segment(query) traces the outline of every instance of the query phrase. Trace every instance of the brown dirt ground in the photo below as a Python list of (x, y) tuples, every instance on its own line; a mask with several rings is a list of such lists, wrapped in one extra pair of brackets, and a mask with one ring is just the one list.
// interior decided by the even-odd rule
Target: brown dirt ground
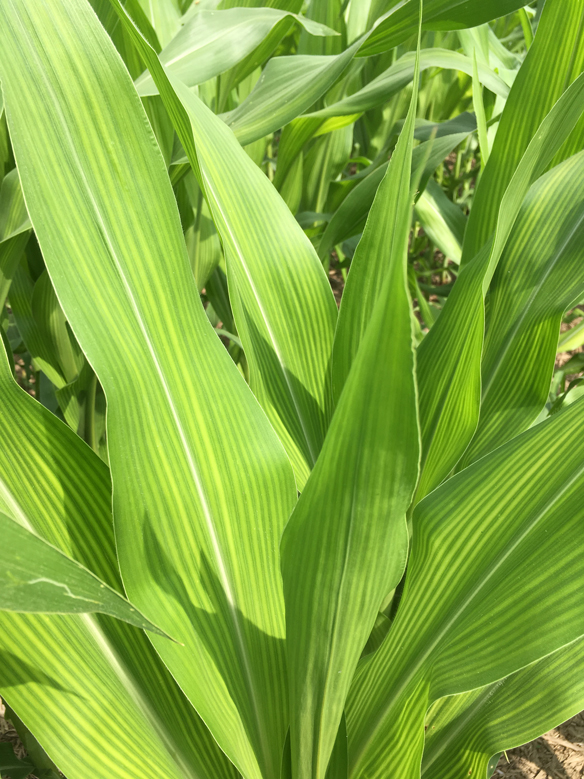
[(4, 708), (0, 700), (0, 742), (10, 742), (13, 746), (18, 757), (21, 758), (24, 756), (24, 750), (13, 727), (10, 722), (7, 722), (2, 715), (4, 714)]
[[(502, 756), (493, 778), (516, 779), (584, 779), (584, 712), (527, 745), (511, 750)], [(17, 757), (23, 757), (25, 752), (14, 729), (2, 716), (3, 708), (0, 699), (0, 741), (8, 741), (14, 745)]]
[(494, 775), (494, 779), (501, 777), (508, 779), (584, 779), (584, 774), (584, 712), (536, 740), (524, 746), (511, 750), (502, 756)]

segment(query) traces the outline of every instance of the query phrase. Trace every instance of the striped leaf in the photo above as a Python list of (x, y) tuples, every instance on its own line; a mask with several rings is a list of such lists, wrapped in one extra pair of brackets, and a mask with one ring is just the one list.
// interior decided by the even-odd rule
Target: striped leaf
[(352, 61), (359, 46), (358, 41), (340, 54), (324, 56), (316, 55), (302, 55), (275, 57), (268, 62), (252, 92), (235, 110), (221, 116), (233, 131), (242, 145), (248, 144), (284, 126), (313, 105), (335, 82)]
[(543, 409), (546, 402), (553, 373), (561, 321), (565, 310), (575, 305), (584, 296), (583, 243), (584, 235), (584, 204), (580, 185), (584, 174), (584, 152), (554, 168), (534, 185), (523, 205), (514, 229), (491, 284), (482, 365), (482, 385), (480, 418), (477, 431), (461, 463), (463, 467), (529, 427)]
[[(302, 489), (322, 445), (331, 414), (329, 365), (337, 310), (329, 284), (315, 251), (286, 205), (263, 173), (242, 149), (231, 132), (194, 94), (178, 81), (169, 82), (155, 54), (135, 28), (131, 28), (155, 79), (192, 165), (198, 176), (223, 243), (227, 266), (230, 298), (237, 326), (250, 366), (251, 386), (283, 443), (294, 467), (298, 488)], [(129, 21), (125, 14), (121, 18), (127, 25)], [(253, 202), (247, 195), (253, 190)]]
[(582, 400), (485, 457), (441, 486), (419, 504), (413, 517), (414, 539), (403, 597), (389, 636), (356, 677), (347, 713), (353, 777), (420, 776), (426, 708), (437, 699), (493, 683), (583, 636), (584, 614), (581, 597), (584, 575), (581, 563), (584, 545), (579, 529), (584, 518), (581, 495), (584, 484), (584, 444), (577, 432), (584, 421), (584, 404)]
[[(581, 33), (584, 20), (584, 0), (576, 0), (567, 4), (561, 0), (548, 0), (544, 7), (535, 39), (515, 80), (502, 114), (487, 165), (481, 177), (474, 199), (464, 243), (463, 263), (471, 261), (495, 230), (501, 201), (518, 165), (542, 121), (567, 87), (584, 69), (584, 40)], [(566, 157), (583, 147), (565, 150)]]
[(580, 639), (492, 685), (459, 695), (442, 699), (432, 707), (427, 722), (427, 735), (421, 774), (426, 779), (458, 779), (461, 775), (490, 776), (501, 752), (533, 740), (581, 711), (584, 707), (584, 682), (581, 671), (584, 658), (584, 640)]
[(525, 197), (530, 187), (544, 171), (573, 129), (584, 110), (584, 73), (564, 93), (542, 123), (520, 162), (501, 202), (496, 232), (475, 258), (463, 268), (445, 304), (439, 319), (418, 348), (418, 375), (420, 394), (420, 414), (423, 448), (423, 470), (417, 492), (418, 500), (440, 483), (452, 470), (463, 454), (476, 430), (479, 418), (481, 383), (480, 367), (484, 333), (484, 298)]
[[(276, 25), (280, 25), (282, 36), (288, 27), (288, 22), (291, 18), (301, 24), (310, 35), (322, 36), (337, 35), (334, 31), (305, 17), (272, 8), (234, 8), (229, 10), (215, 11), (198, 10), (193, 6), (194, 13), (187, 14), (177, 34), (160, 53), (160, 60), (168, 72), (188, 86), (194, 86), (210, 79), (234, 66), (254, 50), (273, 29)], [(142, 96), (154, 95), (159, 92), (149, 72), (145, 72), (136, 81), (137, 92)]]
[(13, 169), (2, 179), (0, 189), (0, 308), (4, 306), (11, 283), (29, 238), (30, 234), (30, 223), (24, 202), (17, 170)]
[[(290, 684), (292, 775), (301, 779), (323, 779), (332, 753), (351, 680), (382, 603), (404, 573), (408, 542), (406, 515), (418, 477), (419, 444), (411, 314), (407, 280), (407, 246), (411, 216), (410, 178), (417, 93), (414, 89), (408, 116), (387, 172), (379, 188), (364, 234), (355, 254), (335, 337), (333, 369), (354, 344), (353, 334), (361, 335), (360, 349), (354, 348), (354, 365), (341, 396), (321, 454), (285, 530), (281, 546), (282, 568), (286, 606), (288, 668)], [(373, 283), (368, 266), (373, 260), (382, 268), (375, 281), (381, 288), (367, 327), (359, 320), (361, 285), (349, 285), (353, 279)], [(387, 397), (400, 397), (400, 403), (387, 405)]]
[[(425, 4), (423, 29), (434, 30), (448, 30), (461, 29), (478, 26), (496, 18), (510, 13), (522, 7), (522, 0), (481, 0), (480, 4), (472, 0), (428, 0)], [(359, 56), (366, 57), (388, 51), (414, 35), (417, 22), (417, 0), (405, 0), (405, 2), (392, 3), (392, 8), (377, 20), (373, 30), (359, 52)]]
[(107, 614), (130, 624), (169, 637), (141, 614), (125, 598), (79, 563), (61, 552), (12, 518), (0, 512), (0, 530), (2, 534), (2, 545), (0, 549), (0, 610), (16, 612), (32, 612), (70, 614), (95, 613)]
[(73, 382), (77, 378), (85, 363), (85, 359), (74, 337), (71, 332), (52, 285), (48, 274), (45, 269), (36, 281), (31, 298), (31, 310), (39, 331), (46, 340), (64, 378), (67, 383)]
[[(69, 779), (82, 779), (89, 773), (97, 779), (133, 779), (137, 776), (157, 779), (162, 775), (177, 779), (222, 779), (236, 774), (183, 694), (155, 654), (144, 632), (100, 615), (68, 616), (0, 613), (0, 693)], [(108, 469), (90, 449), (65, 425), (15, 384), (5, 353), (0, 352), (0, 511), (66, 554), (82, 563), (116, 592), (123, 593), (117, 565), (111, 515), (111, 485)]]
[[(415, 68), (415, 52), (407, 52), (386, 70), (355, 93), (306, 116), (330, 117), (355, 114), (367, 111), (383, 104), (392, 96), (412, 82)], [(473, 72), (473, 60), (458, 52), (437, 48), (433, 48), (420, 51), (420, 67), (421, 71), (437, 68), (460, 71), (472, 76)], [(509, 88), (503, 79), (495, 72), (481, 63), (478, 68), (481, 82), (496, 94), (505, 99), (509, 93)]]
[[(32, 0), (13, 0), (1, 6), (1, 74), (12, 140), (29, 213), (63, 311), (99, 379), (108, 400), (108, 448), (114, 491), (113, 503), (119, 561), (129, 599), (149, 618), (185, 646), (153, 638), (159, 653), (224, 750), (246, 777), (273, 776), (279, 769), (287, 725), (283, 601), (278, 563), (278, 538), (297, 497), (291, 467), (269, 423), (207, 319), (197, 293), (166, 168), (131, 80), (107, 35), (83, 0), (54, 0), (42, 6)], [(139, 391), (133, 380), (141, 375)]]

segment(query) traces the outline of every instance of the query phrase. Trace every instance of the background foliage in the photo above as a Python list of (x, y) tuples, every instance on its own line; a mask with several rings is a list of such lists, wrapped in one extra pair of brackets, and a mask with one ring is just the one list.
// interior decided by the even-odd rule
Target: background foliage
[(491, 776), (499, 752), (534, 738), (584, 708), (582, 570), (584, 234), (584, 0), (517, 1), (389, 0), (194, 0), (5, 0), (0, 7), (0, 295), (4, 349), (0, 357), (0, 692), (30, 755), (25, 763), (0, 750), (1, 776), (136, 777), (347, 779)]

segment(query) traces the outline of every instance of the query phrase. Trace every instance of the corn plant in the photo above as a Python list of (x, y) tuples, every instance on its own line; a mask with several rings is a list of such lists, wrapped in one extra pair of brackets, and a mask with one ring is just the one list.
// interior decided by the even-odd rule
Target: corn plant
[(0, 748), (1, 776), (203, 779), (451, 779), (491, 775), (502, 751), (530, 740), (584, 709), (584, 502), (584, 449), (580, 351), (555, 369), (556, 355), (582, 345), (584, 202), (584, 0), (550, 0), (522, 8), (522, 1), (382, 0), (246, 3), (176, 0), (3, 0), (0, 4), (0, 287), (3, 347), (0, 359), (0, 693), (29, 753), (23, 760)]

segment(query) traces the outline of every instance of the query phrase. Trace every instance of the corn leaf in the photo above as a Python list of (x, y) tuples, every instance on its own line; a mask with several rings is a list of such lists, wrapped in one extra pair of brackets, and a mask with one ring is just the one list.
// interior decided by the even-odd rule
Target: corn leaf
[[(361, 232), (377, 190), (387, 168), (386, 162), (364, 177), (347, 196), (333, 215), (319, 243), (318, 252), (321, 259), (325, 258), (334, 246)], [(435, 139), (426, 141), (413, 150), (413, 171), (424, 165), (419, 187), (422, 191), (429, 178), (439, 164), (463, 141), (477, 128), (473, 117), (467, 114), (438, 127)]]
[(461, 258), (462, 247), (467, 218), (460, 207), (451, 201), (434, 179), (430, 179), (424, 191), (420, 196), (416, 204), (416, 216), (425, 232), (444, 255), (447, 258), (458, 264)]
[(136, 10), (142, 11), (150, 25), (155, 32), (158, 40), (162, 46), (166, 46), (176, 35), (180, 29), (182, 19), (181, 6), (180, 0), (157, 0), (155, 3), (144, 0), (135, 0), (131, 3), (127, 3), (132, 10), (132, 17), (136, 18)]
[[(481, 0), (480, 4), (472, 0), (429, 0), (425, 4), (423, 29), (432, 30), (451, 30), (475, 27), (516, 10), (524, 4), (521, 0)], [(392, 3), (393, 7), (376, 21), (373, 31), (362, 45), (358, 56), (367, 57), (387, 51), (397, 46), (415, 33), (418, 9), (416, 0), (407, 0), (403, 2)]]
[[(9, 291), (9, 303), (21, 337), (35, 363), (58, 389), (66, 385), (67, 380), (63, 374), (58, 355), (55, 350), (48, 333), (41, 329), (33, 311), (33, 300), (36, 282), (31, 275), (28, 262), (22, 261), (17, 267), (13, 274), (12, 282)], [(31, 239), (26, 246), (27, 259), (35, 244)]]
[(351, 62), (358, 48), (358, 42), (338, 55), (321, 56), (317, 55), (301, 55), (277, 57), (270, 60), (251, 93), (237, 108), (230, 112), (221, 116), (233, 131), (243, 146), (259, 138), (284, 126), (313, 105), (335, 82)]
[(51, 352), (58, 364), (62, 375), (67, 383), (73, 382), (78, 376), (86, 361), (74, 337), (71, 332), (54, 290), (47, 272), (43, 271), (35, 283), (31, 299), (31, 310), (39, 330), (48, 342)]
[[(418, 348), (418, 373), (420, 396), (420, 414), (423, 448), (423, 470), (417, 493), (418, 500), (440, 483), (450, 472), (462, 456), (476, 430), (479, 416), (481, 384), (480, 367), (484, 333), (484, 298), (524, 199), (530, 187), (544, 171), (573, 129), (584, 109), (584, 75), (581, 75), (564, 93), (542, 123), (519, 164), (501, 202), (496, 232), (478, 255), (463, 268), (445, 304), (440, 317)], [(548, 192), (544, 189), (540, 194), (544, 198)]]
[(552, 378), (561, 322), (564, 311), (577, 303), (584, 294), (584, 272), (582, 267), (584, 230), (584, 205), (580, 185), (584, 174), (584, 153), (580, 153), (554, 168), (534, 185), (525, 201), (491, 284), (482, 365), (481, 411), (478, 429), (461, 463), (463, 467), (528, 428), (544, 408)]
[(344, 13), (345, 7), (344, 0), (322, 0), (317, 3), (310, 3), (306, 11), (307, 17), (316, 22), (328, 25), (339, 33), (338, 37), (325, 40), (318, 40), (302, 32), (298, 45), (298, 55), (332, 55), (340, 53), (345, 46), (346, 35)]
[[(310, 34), (319, 36), (336, 35), (334, 31), (307, 18), (272, 8), (234, 8), (229, 10), (215, 11), (198, 11), (185, 19), (178, 33), (160, 53), (160, 61), (170, 73), (188, 86), (194, 86), (216, 76), (234, 66), (255, 49), (277, 24), (293, 19), (302, 25)], [(159, 94), (151, 75), (146, 71), (136, 81), (137, 92), (142, 96)]]
[(580, 639), (490, 686), (440, 700), (431, 709), (427, 722), (427, 734), (421, 775), (426, 779), (455, 779), (461, 775), (488, 776), (492, 773), (500, 753), (533, 740), (581, 711), (584, 706), (584, 683), (581, 672), (584, 655), (584, 640)]
[(4, 514), (0, 513), (0, 530), (2, 534), (2, 545), (0, 549), (0, 610), (19, 612), (33, 612), (71, 614), (98, 612), (109, 615), (133, 625), (167, 637), (165, 633), (143, 616), (122, 596), (103, 582), (86, 568)]
[[(381, 105), (406, 86), (413, 80), (415, 65), (415, 52), (408, 52), (382, 73), (357, 92), (307, 116), (329, 117), (361, 113)], [(438, 48), (423, 50), (420, 54), (420, 67), (422, 71), (432, 68), (439, 68), (460, 71), (472, 76), (473, 72), (473, 59), (456, 52)], [(481, 82), (496, 94), (504, 98), (509, 95), (509, 87), (499, 75), (481, 63), (478, 68)]]
[(0, 307), (3, 307), (13, 278), (29, 238), (31, 226), (23, 199), (17, 170), (13, 169), (2, 179), (0, 189)]
[[(283, 443), (294, 467), (298, 488), (302, 489), (321, 447), (331, 414), (329, 365), (337, 310), (329, 284), (315, 251), (289, 210), (263, 173), (240, 147), (230, 130), (194, 95), (179, 81), (169, 82), (154, 52), (132, 26), (141, 51), (153, 73), (193, 167), (197, 172), (223, 244), (227, 265), (230, 298), (238, 331), (250, 364), (251, 386)], [(254, 190), (253, 203), (247, 194)], [(128, 25), (128, 17), (124, 14), (121, 18)]]
[[(292, 776), (323, 779), (335, 742), (352, 676), (384, 599), (403, 575), (408, 543), (406, 512), (417, 481), (419, 450), (410, 298), (407, 287), (407, 244), (411, 215), (410, 178), (417, 93), (414, 89), (409, 113), (388, 170), (379, 188), (365, 231), (356, 252), (349, 280), (368, 274), (367, 264), (373, 260), (382, 267), (381, 291), (366, 331), (355, 322), (355, 292), (359, 295), (359, 286), (347, 286), (335, 338), (333, 368), (342, 357), (354, 332), (344, 324), (349, 322), (362, 339), (353, 370), (343, 392), (321, 454), (285, 530), (281, 546), (282, 568), (286, 606), (288, 671), (290, 681)], [(386, 397), (400, 397), (400, 403), (388, 408)]]
[(582, 400), (485, 457), (441, 486), (419, 504), (413, 517), (414, 539), (404, 593), (390, 634), (375, 654), (365, 661), (352, 689), (347, 714), (353, 777), (419, 776), (423, 745), (425, 712), (430, 704), (442, 697), (475, 689), (497, 681), (583, 636), (584, 622), (580, 595), (584, 580), (581, 560), (584, 549), (578, 529), (584, 519), (580, 496), (584, 483), (584, 444), (574, 433), (584, 421), (584, 404)]
[[(55, 0), (48, 6), (25, 0), (2, 5), (1, 73), (12, 142), (31, 219), (63, 311), (102, 384), (108, 403), (108, 448), (114, 491), (114, 512), (119, 560), (128, 596), (144, 614), (185, 646), (153, 637), (157, 650), (224, 750), (246, 777), (273, 776), (279, 769), (287, 725), (283, 638), (284, 620), (277, 543), (296, 496), (293, 474), (281, 444), (205, 315), (188, 262), (176, 206), (162, 157), (128, 74), (90, 8), (81, 0)], [(138, 393), (132, 377), (136, 371), (143, 377)]]
[[(581, 34), (581, 25), (584, 18), (584, 1), (580, 0), (567, 4), (561, 0), (549, 0), (544, 7), (533, 46), (529, 50), (511, 90), (502, 115), (489, 158), (476, 191), (464, 243), (463, 264), (472, 260), (495, 230), (501, 201), (518, 165), (542, 121), (567, 87), (584, 68), (584, 40)], [(581, 147), (569, 150), (566, 156), (578, 151)], [(548, 67), (550, 62), (555, 63), (553, 68)]]
[[(0, 694), (34, 733), (55, 762), (70, 779), (82, 779), (89, 772), (98, 779), (135, 779), (137, 775), (155, 779), (162, 775), (178, 779), (201, 777), (216, 779), (237, 775), (156, 655), (144, 633), (114, 619), (97, 615), (70, 616), (0, 613)], [(117, 564), (111, 516), (111, 485), (108, 469), (71, 430), (15, 384), (5, 353), (0, 353), (0, 474), (0, 511), (69, 557), (73, 556), (117, 593), (123, 594)], [(25, 428), (30, 436), (20, 435)]]

